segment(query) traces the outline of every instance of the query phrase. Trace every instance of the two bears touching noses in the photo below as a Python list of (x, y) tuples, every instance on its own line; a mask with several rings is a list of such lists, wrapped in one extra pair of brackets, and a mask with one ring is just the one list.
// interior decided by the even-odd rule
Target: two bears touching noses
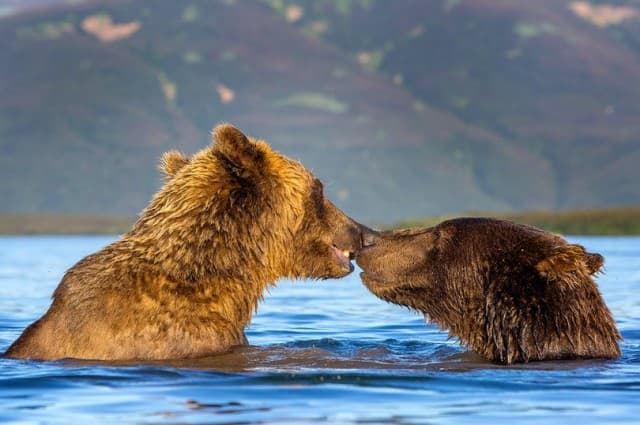
[(117, 241), (79, 261), (65, 273), (53, 295), (50, 309), (23, 332), (4, 354), (12, 358), (50, 360), (66, 358), (101, 360), (154, 360), (201, 357), (225, 351), (233, 346), (247, 344), (244, 332), (266, 289), (281, 278), (310, 279), (342, 278), (354, 270), (351, 260), (355, 259), (363, 271), (360, 277), (368, 289), (381, 299), (417, 310), (489, 361), (507, 364), (539, 360), (618, 357), (621, 337), (592, 276), (603, 266), (603, 257), (537, 228), (492, 219), (466, 218), (450, 220), (430, 228), (377, 232), (357, 223), (337, 208), (324, 196), (322, 183), (304, 166), (271, 149), (264, 141), (249, 138), (229, 124), (214, 128), (212, 144), (189, 158), (175, 151), (165, 153), (160, 164), (167, 181), (142, 212), (134, 226)]

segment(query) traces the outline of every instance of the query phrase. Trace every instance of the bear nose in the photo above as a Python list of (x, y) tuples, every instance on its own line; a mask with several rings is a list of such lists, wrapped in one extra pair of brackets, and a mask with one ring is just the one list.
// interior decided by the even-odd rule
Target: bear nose
[(366, 226), (361, 225), (361, 229), (362, 247), (364, 248), (376, 244), (379, 238), (379, 232)]

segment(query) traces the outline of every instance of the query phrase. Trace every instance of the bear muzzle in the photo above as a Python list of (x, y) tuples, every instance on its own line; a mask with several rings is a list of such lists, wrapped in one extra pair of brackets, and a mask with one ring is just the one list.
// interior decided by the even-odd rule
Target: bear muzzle
[(339, 248), (335, 245), (331, 245), (330, 250), (332, 255), (337, 262), (344, 270), (350, 273), (355, 269), (351, 261), (355, 256), (353, 252), (347, 249), (343, 250)]
[(341, 226), (334, 236), (332, 244), (330, 247), (331, 254), (334, 259), (341, 267), (345, 272), (350, 273), (354, 270), (354, 266), (352, 262), (356, 257), (357, 254), (363, 247), (377, 232), (350, 219), (346, 225)]

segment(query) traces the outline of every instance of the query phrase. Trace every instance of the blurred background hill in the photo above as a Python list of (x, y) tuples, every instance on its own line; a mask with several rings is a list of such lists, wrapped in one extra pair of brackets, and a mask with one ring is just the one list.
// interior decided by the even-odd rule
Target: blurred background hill
[(108, 1), (0, 0), (0, 213), (135, 215), (162, 182), (155, 168), (162, 151), (175, 148), (191, 154), (208, 144), (211, 126), (226, 120), (302, 162), (324, 181), (327, 195), (349, 214), (365, 222), (391, 222), (410, 217), (480, 211), (560, 210), (640, 204), (640, 1), (482, 0), (186, 0), (112, 0)]

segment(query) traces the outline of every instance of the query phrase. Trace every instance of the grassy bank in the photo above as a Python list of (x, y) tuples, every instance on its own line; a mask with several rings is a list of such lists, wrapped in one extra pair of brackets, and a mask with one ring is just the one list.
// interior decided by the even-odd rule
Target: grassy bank
[(640, 207), (622, 207), (618, 208), (581, 210), (571, 210), (555, 212), (545, 211), (510, 213), (487, 213), (473, 212), (464, 214), (410, 219), (399, 222), (387, 227), (392, 228), (431, 226), (444, 220), (458, 216), (494, 217), (512, 220), (520, 223), (532, 225), (555, 233), (581, 235), (640, 235)]
[(21, 215), (17, 214), (15, 215), (0, 215), (0, 235), (23, 235), (46, 234), (120, 234), (126, 232), (131, 226), (136, 219), (131, 217), (91, 216), (93, 215), (45, 215), (35, 214)]
[[(640, 206), (631, 207), (553, 212), (546, 211), (511, 213), (486, 213), (474, 212), (451, 215), (410, 219), (392, 224), (376, 227), (393, 228), (432, 226), (444, 220), (458, 216), (487, 216), (508, 219), (521, 223), (533, 225), (555, 233), (589, 235), (640, 235)], [(135, 221), (135, 217), (123, 217), (80, 215), (17, 215), (0, 215), (0, 235), (41, 234), (120, 234), (126, 232)]]

